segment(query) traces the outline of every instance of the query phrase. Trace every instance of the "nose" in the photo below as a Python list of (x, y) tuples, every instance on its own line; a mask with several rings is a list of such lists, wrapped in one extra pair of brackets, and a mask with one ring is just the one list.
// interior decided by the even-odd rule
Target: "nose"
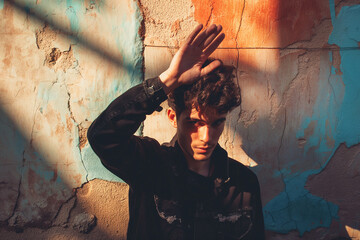
[(206, 143), (210, 141), (211, 133), (211, 127), (210, 127), (206, 125), (205, 125), (199, 128), (199, 137), (201, 141)]

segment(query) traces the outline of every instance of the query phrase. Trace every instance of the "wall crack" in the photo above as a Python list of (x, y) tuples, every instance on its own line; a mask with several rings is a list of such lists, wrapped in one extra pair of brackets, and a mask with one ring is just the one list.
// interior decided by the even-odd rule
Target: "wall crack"
[[(81, 147), (84, 143), (81, 141), (83, 141), (81, 137), (83, 134), (83, 129), (81, 125), (81, 122), (80, 124), (78, 123), (77, 122), (71, 108), (71, 94), (66, 83), (64, 83), (64, 85), (66, 89), (68, 97), (67, 103), (67, 107), (71, 119), (75, 125), (78, 131), (78, 138), (79, 142), (77, 146), (78, 150), (79, 150), (79, 154), (81, 162), (86, 172), (86, 176), (85, 178), (87, 183), (88, 181), (88, 174), (89, 174), (85, 164), (83, 160), (82, 152)], [(85, 141), (86, 143), (86, 140)]]
[(6, 221), (8, 226), (15, 227), (15, 231), (18, 232), (22, 232), (22, 227), (23, 223), (21, 219), (18, 219), (16, 212), (17, 209), (19, 204), (21, 193), (21, 187), (22, 183), (23, 173), (24, 168), (26, 159), (25, 158), (25, 149), (23, 152), (23, 156), (21, 169), (19, 182), (18, 185), (17, 195), (14, 207), (12, 211), (12, 213), (5, 221), (5, 223)]

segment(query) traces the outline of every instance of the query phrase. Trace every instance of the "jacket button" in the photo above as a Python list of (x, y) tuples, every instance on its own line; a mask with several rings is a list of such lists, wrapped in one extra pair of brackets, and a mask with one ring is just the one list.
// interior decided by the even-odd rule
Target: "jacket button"
[(149, 88), (148, 86), (148, 91), (149, 95), (153, 95), (155, 91), (154, 88), (154, 86), (150, 86)]

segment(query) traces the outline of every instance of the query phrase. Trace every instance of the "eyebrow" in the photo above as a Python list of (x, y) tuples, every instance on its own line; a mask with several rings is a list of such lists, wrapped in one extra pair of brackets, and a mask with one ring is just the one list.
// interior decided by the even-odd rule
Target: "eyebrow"
[(222, 118), (218, 118), (220, 119), (215, 120), (215, 122), (218, 121), (226, 121), (226, 118), (224, 117)]
[(220, 118), (214, 121), (213, 123), (220, 122), (218, 123), (222, 122), (225, 122), (226, 120), (226, 118), (224, 117), (222, 118)]
[[(199, 118), (196, 118), (186, 117), (185, 120), (191, 121), (195, 120), (200, 121), (206, 121)], [(212, 122), (217, 122), (226, 121), (226, 118), (224, 117), (217, 119)]]
[(203, 120), (198, 118), (194, 118), (186, 117), (185, 120), (188, 121), (205, 121)]

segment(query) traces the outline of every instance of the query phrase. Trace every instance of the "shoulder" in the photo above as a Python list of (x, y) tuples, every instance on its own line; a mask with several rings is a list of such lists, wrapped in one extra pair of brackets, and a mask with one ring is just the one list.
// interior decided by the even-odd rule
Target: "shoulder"
[(257, 178), (256, 174), (248, 167), (243, 164), (240, 162), (236, 160), (229, 157), (229, 167), (230, 173), (231, 173), (233, 169), (233, 171), (236, 175), (237, 174), (241, 173), (244, 177)]
[(229, 158), (229, 174), (231, 178), (246, 188), (250, 187), (251, 188), (259, 188), (259, 184), (257, 176), (250, 168), (235, 160), (231, 158)]

